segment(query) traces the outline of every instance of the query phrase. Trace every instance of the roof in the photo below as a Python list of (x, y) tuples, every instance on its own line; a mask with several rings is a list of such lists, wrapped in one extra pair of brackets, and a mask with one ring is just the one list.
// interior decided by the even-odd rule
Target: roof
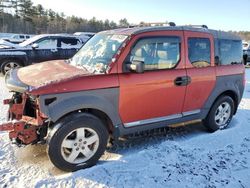
[(113, 30), (105, 31), (104, 31), (100, 33), (113, 34), (130, 35), (134, 35), (146, 32), (161, 31), (171, 31), (169, 30), (176, 31), (191, 31), (198, 32), (209, 33), (213, 35), (215, 39), (216, 38), (223, 39), (237, 40), (241, 40), (241, 38), (233, 33), (215, 30), (209, 29), (202, 27), (183, 26), (155, 26), (153, 27), (140, 27), (126, 28), (122, 28)]
[(39, 36), (40, 38), (47, 37), (70, 37), (74, 38), (78, 37), (78, 36), (70, 34), (60, 33), (62, 34), (41, 34), (36, 36)]

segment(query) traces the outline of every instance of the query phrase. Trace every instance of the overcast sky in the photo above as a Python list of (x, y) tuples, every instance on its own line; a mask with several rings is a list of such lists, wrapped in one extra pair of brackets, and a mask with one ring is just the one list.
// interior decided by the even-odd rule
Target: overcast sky
[(93, 17), (103, 20), (108, 19), (117, 22), (123, 18), (127, 18), (130, 23), (139, 23), (140, 21), (149, 22), (155, 22), (174, 21), (177, 25), (190, 24), (203, 24), (208, 25), (209, 28), (225, 30), (246, 30), (250, 31), (250, 0), (196, 0), (66, 0), (31, 0), (36, 4), (41, 4), (46, 8), (50, 8), (57, 12), (64, 12), (67, 16), (73, 15), (89, 19)]

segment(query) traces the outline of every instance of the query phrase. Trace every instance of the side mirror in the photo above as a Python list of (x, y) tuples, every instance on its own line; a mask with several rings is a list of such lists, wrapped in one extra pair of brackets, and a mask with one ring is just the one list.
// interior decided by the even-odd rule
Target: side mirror
[(127, 66), (129, 70), (129, 71), (139, 73), (144, 73), (145, 67), (144, 62), (142, 61), (131, 61), (133, 62), (127, 65)]
[(243, 64), (246, 65), (247, 65), (247, 55), (245, 53), (243, 56)]
[(220, 65), (220, 60), (219, 56), (215, 56), (215, 65)]
[(39, 48), (39, 45), (36, 43), (35, 42), (32, 46), (33, 49), (35, 49)]

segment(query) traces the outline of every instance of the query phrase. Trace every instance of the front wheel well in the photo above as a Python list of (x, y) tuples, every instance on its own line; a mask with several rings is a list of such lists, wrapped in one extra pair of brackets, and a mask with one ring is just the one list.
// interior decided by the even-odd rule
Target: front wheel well
[[(56, 121), (58, 122), (65, 118), (66, 117), (72, 114), (79, 113), (88, 113), (93, 115), (100, 119), (103, 123), (107, 129), (110, 134), (112, 134), (114, 130), (114, 127), (112, 122), (108, 115), (102, 111), (95, 109), (88, 108), (84, 109), (81, 109), (74, 111), (71, 112), (66, 114), (63, 116), (58, 120)], [(56, 122), (55, 123), (56, 125)]]
[(109, 133), (113, 133), (114, 129), (113, 124), (111, 120), (107, 114), (102, 111), (95, 109), (83, 109), (86, 111), (91, 114), (92, 114), (100, 119), (104, 124), (109, 132)]
[(1, 60), (1, 63), (3, 63), (7, 61), (15, 61), (21, 63), (23, 65), (24, 65), (24, 61), (20, 58), (16, 57), (8, 57), (10, 58), (5, 58)]

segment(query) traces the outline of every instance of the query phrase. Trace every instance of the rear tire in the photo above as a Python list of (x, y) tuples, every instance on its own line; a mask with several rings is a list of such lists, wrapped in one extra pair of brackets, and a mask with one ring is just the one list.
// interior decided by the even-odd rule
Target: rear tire
[(84, 113), (77, 113), (68, 116), (59, 122), (52, 130), (49, 135), (48, 140), (48, 145), (47, 149), (48, 155), (52, 163), (58, 168), (64, 171), (69, 171), (69, 172), (87, 168), (95, 165), (104, 152), (106, 148), (109, 134), (105, 126), (100, 119), (90, 114)]
[(1, 66), (1, 72), (4, 76), (9, 70), (22, 67), (22, 63), (21, 63), (16, 60), (7, 60), (3, 62)]
[(233, 99), (229, 96), (220, 96), (222, 97), (218, 98), (211, 108), (209, 113), (205, 120), (203, 122), (204, 126), (208, 129), (209, 132), (214, 132), (220, 129), (224, 129), (227, 128), (231, 121), (234, 111), (235, 108)]

